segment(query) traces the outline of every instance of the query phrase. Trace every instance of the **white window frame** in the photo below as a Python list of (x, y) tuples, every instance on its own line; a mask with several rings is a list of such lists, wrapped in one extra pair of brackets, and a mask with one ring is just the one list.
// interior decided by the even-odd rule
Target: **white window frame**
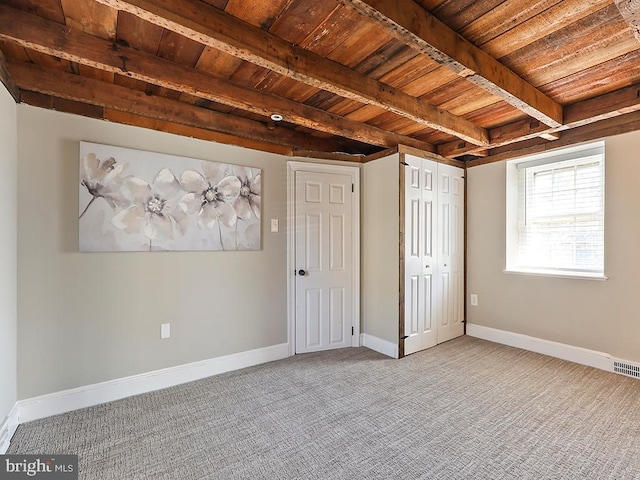
[[(547, 268), (532, 267), (523, 265), (519, 258), (520, 245), (519, 238), (525, 213), (519, 191), (521, 187), (519, 179), (520, 172), (524, 169), (540, 170), (539, 167), (560, 162), (568, 162), (579, 165), (581, 159), (601, 154), (602, 162), (602, 210), (604, 216), (605, 210), (605, 145), (603, 141), (568, 148), (525, 157), (513, 160), (507, 162), (506, 209), (506, 262), (505, 273), (548, 276), (570, 278), (581, 278), (601, 280), (607, 279), (604, 272), (606, 259), (603, 261), (602, 270), (595, 271), (589, 270), (573, 270), (551, 266)], [(603, 243), (604, 241), (604, 226), (603, 228)]]

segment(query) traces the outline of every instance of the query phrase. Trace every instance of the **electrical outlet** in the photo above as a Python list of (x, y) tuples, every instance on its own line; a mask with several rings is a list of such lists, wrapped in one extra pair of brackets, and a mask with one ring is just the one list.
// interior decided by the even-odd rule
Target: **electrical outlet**
[(476, 294), (471, 294), (470, 296), (470, 300), (471, 306), (478, 306), (478, 295)]
[(170, 338), (170, 323), (164, 323), (166, 324), (161, 324), (161, 339), (162, 339)]

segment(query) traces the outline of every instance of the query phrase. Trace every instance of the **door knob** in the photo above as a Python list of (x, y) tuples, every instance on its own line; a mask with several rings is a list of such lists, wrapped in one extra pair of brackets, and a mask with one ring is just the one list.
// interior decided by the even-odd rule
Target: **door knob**
[(298, 273), (300, 276), (304, 276), (306, 275), (306, 271), (304, 269), (300, 269), (298, 272)]

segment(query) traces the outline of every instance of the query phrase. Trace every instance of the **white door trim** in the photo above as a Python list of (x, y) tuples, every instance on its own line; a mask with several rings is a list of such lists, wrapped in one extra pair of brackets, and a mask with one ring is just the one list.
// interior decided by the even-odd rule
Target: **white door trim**
[(295, 172), (302, 171), (350, 175), (354, 188), (352, 207), (352, 266), (353, 272), (352, 279), (352, 320), (353, 332), (351, 345), (355, 347), (360, 346), (360, 171), (359, 167), (329, 164), (321, 164), (290, 161), (287, 165), (287, 306), (288, 340), (290, 356), (295, 354), (295, 283), (294, 279), (295, 257)]

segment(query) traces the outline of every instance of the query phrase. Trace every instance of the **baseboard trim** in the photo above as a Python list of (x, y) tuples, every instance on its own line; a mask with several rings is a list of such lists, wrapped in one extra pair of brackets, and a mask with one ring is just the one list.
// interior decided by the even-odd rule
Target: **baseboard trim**
[(19, 424), (18, 411), (18, 405), (19, 404), (15, 403), (5, 420), (0, 427), (0, 455), (5, 454), (9, 447), (10, 441), (14, 434)]
[(193, 381), (215, 375), (289, 357), (289, 344), (286, 343), (177, 366), (62, 391), (17, 401), (18, 423), (22, 423), (104, 403)]
[(466, 334), (470, 336), (542, 354), (585, 365), (611, 372), (613, 371), (613, 364), (611, 356), (606, 353), (565, 344), (511, 332), (474, 324), (468, 323), (467, 326)]
[(368, 348), (385, 355), (394, 358), (398, 359), (398, 346), (393, 343), (379, 338), (369, 334), (363, 333), (361, 336), (361, 345)]

